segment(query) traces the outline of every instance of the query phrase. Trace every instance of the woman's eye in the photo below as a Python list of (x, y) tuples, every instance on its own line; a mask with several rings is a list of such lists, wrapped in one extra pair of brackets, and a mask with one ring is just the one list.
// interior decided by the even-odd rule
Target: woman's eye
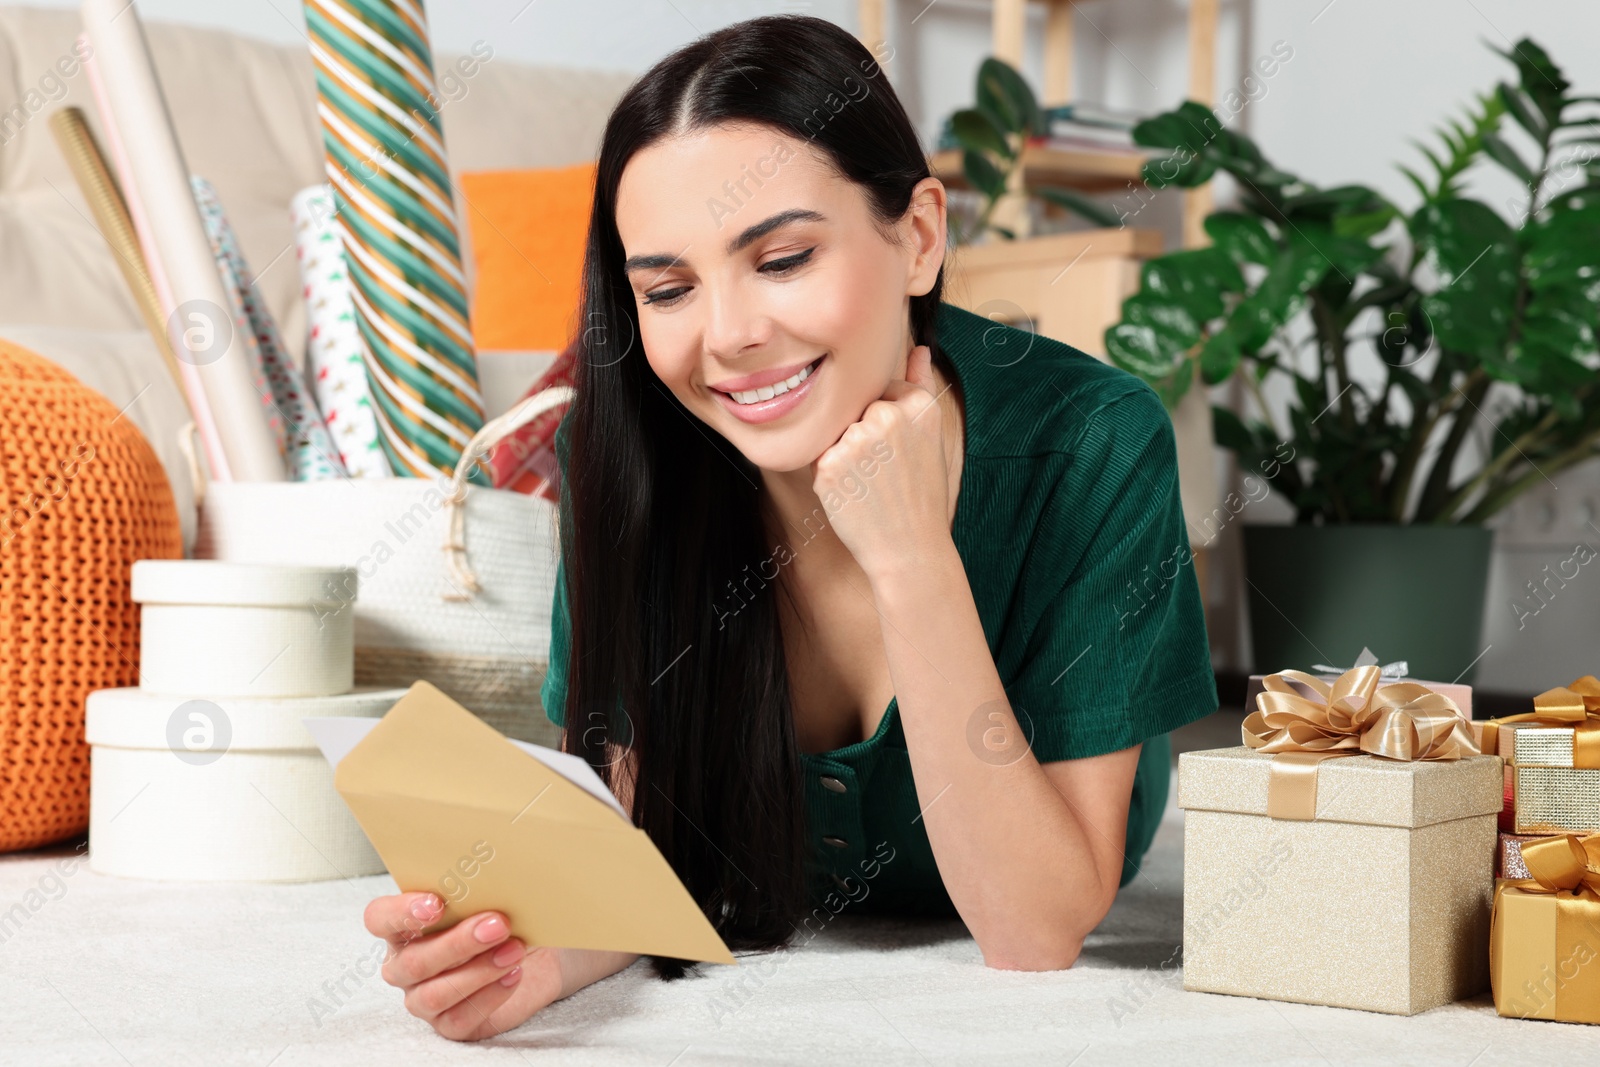
[(758, 268), (759, 271), (776, 275), (786, 274), (806, 262), (814, 252), (814, 248), (786, 257), (769, 261)]
[(647, 304), (660, 304), (669, 305), (676, 302), (682, 295), (688, 291), (688, 287), (679, 287), (673, 289), (657, 291), (646, 295), (643, 302)]

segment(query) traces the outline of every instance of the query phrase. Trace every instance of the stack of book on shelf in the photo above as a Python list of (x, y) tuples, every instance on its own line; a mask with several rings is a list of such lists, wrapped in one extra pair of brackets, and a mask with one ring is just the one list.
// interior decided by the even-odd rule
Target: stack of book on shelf
[(1132, 130), (1141, 116), (1112, 110), (1094, 104), (1066, 104), (1044, 109), (1046, 135), (1032, 141), (1054, 148), (1088, 148), (1145, 154), (1151, 150), (1133, 143)]

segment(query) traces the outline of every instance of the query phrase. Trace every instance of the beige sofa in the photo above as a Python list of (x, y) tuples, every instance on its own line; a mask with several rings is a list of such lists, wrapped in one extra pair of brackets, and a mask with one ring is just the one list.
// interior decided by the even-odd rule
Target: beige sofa
[[(72, 53), (80, 22), (77, 10), (0, 6), (0, 86), (12, 87), (0, 101), (0, 334), (59, 363), (127, 412), (160, 454), (178, 497), (188, 545), (194, 532), (193, 486), (175, 434), (186, 418), (182, 401), (141, 324), (136, 308), (48, 127), (49, 113), (65, 105), (83, 108), (97, 134), (102, 128), (86, 75)], [(280, 46), (215, 30), (146, 22), (150, 46), (189, 169), (214, 183), (267, 301), (297, 360), (303, 356), (305, 323), (288, 206), (294, 192), (325, 179), (312, 67), (307, 48)], [(608, 111), (634, 74), (524, 66), (494, 55), (490, 55), (451, 92), (441, 89), (442, 118), (453, 171), (566, 165), (594, 157)], [(491, 415), (509, 406), (550, 357), (539, 353), (483, 353), (480, 370)], [(471, 209), (456, 186), (458, 213), (465, 220)], [(440, 54), (435, 67), (453, 68), (458, 56)]]

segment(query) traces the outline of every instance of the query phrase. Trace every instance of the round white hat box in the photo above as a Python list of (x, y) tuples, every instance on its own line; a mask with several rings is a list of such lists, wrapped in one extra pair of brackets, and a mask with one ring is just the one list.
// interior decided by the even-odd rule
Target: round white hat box
[(353, 604), (357, 593), (357, 572), (352, 568), (265, 565), (182, 559), (136, 561), (132, 567), (131, 597), (141, 605), (140, 685), (146, 692), (220, 699), (324, 696), (348, 692), (354, 684)]
[(92, 692), (87, 699), (87, 739), (91, 747), (89, 866), (96, 872), (123, 877), (183, 881), (301, 882), (379, 874), (386, 868), (333, 784), (333, 770), (300, 719), (317, 716), (381, 717), (407, 690), (366, 689), (329, 697), (269, 699), (201, 699), (120, 688)]

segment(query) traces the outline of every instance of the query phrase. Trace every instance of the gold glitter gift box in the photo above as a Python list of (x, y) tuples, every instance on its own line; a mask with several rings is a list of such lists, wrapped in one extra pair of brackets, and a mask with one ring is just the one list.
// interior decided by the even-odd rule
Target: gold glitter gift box
[(1575, 834), (1519, 840), (1516, 872), (1507, 858), (1507, 875), (1496, 884), (1490, 949), (1490, 968), (1496, 1011), (1506, 1017), (1600, 1024), (1600, 947), (1600, 836), (1579, 837)]
[(1503, 803), (1502, 764), (1496, 755), (1411, 762), (1354, 754), (1315, 763), (1314, 819), (1269, 817), (1269, 781), (1275, 756), (1243, 746), (1181, 755), (1177, 803), (1185, 810), (1184, 873), (1184, 989), (1412, 1015), (1488, 989), (1487, 959), (1497, 837), (1496, 817)]
[(1549, 690), (1534, 698), (1535, 711), (1483, 723), (1483, 750), (1496, 751), (1506, 759), (1512, 810), (1511, 827), (1517, 834), (1600, 833), (1600, 680), (1588, 675), (1567, 686)]

